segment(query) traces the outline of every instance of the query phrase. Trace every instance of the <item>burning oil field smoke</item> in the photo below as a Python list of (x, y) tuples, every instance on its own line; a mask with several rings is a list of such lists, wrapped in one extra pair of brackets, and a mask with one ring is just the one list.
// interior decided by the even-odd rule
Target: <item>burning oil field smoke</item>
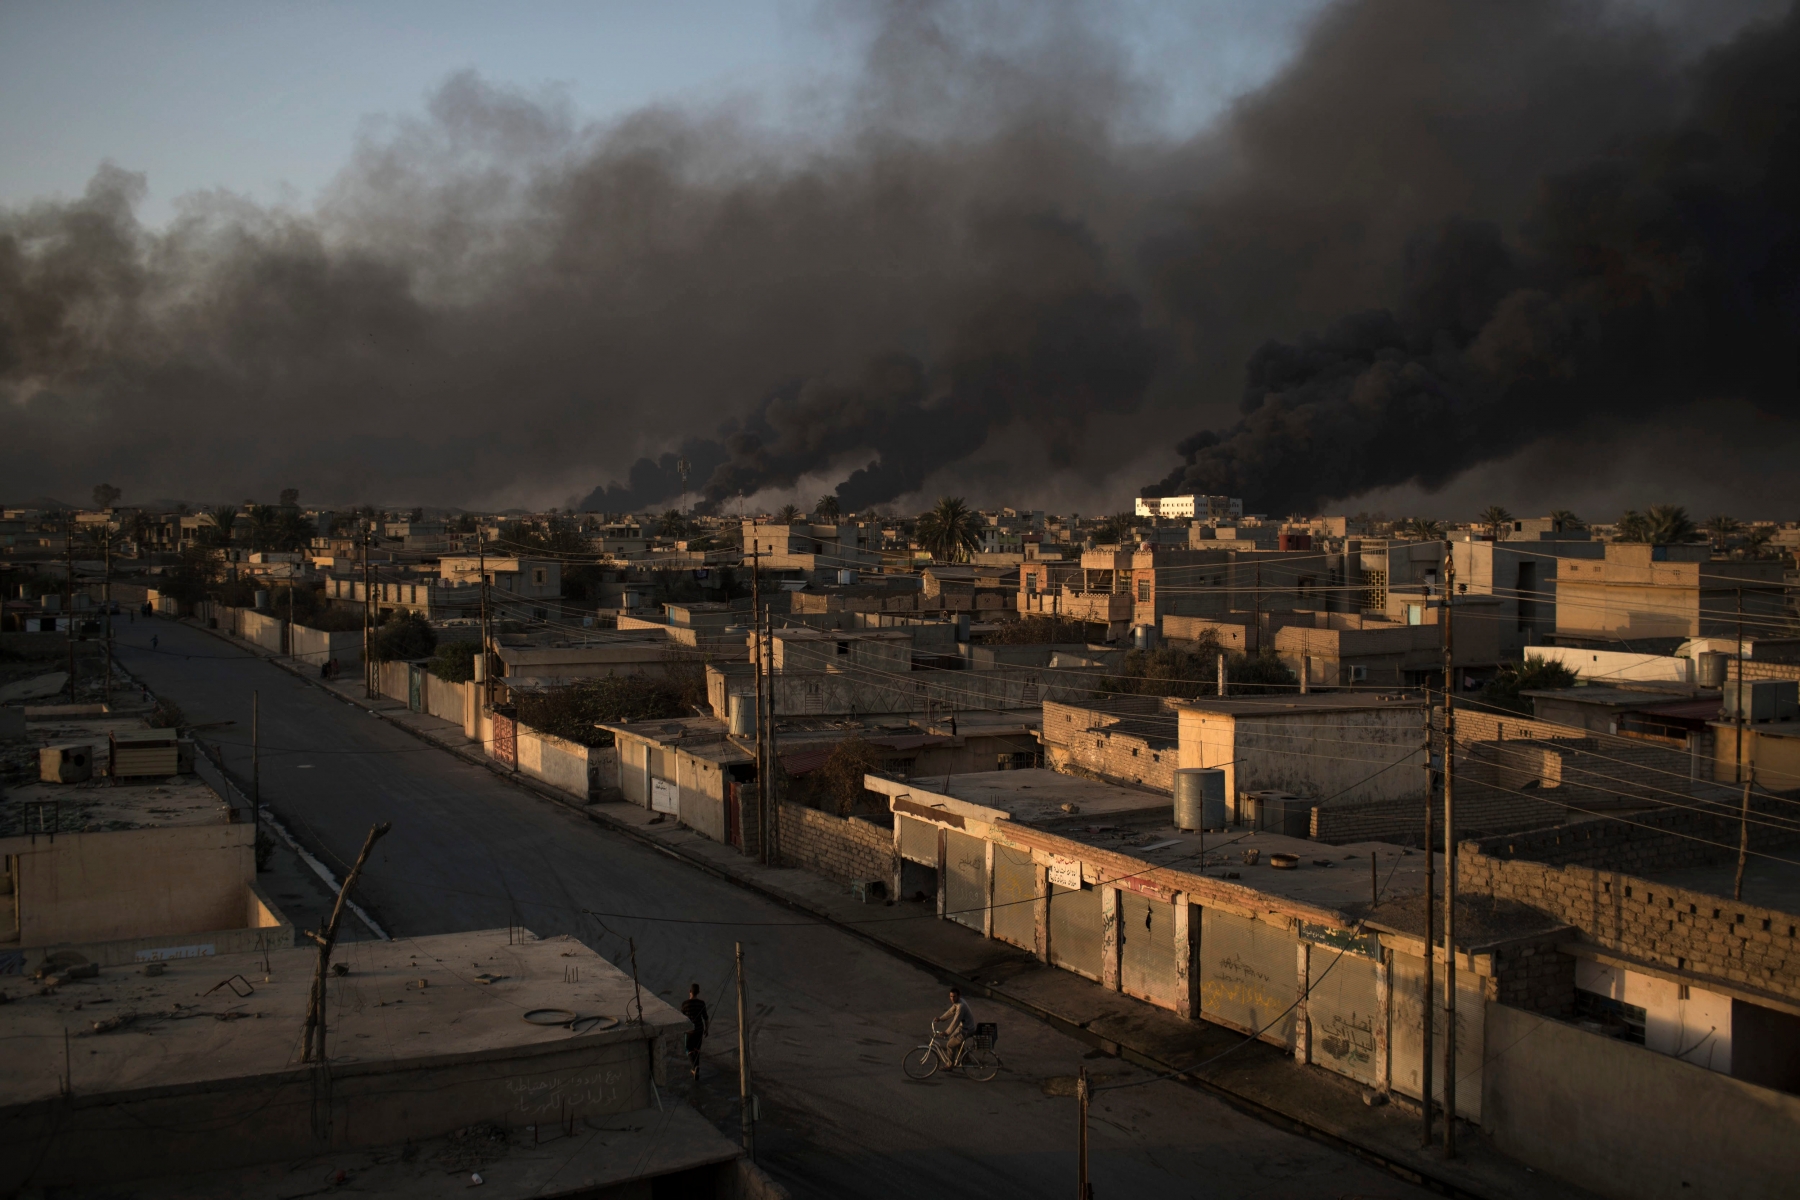
[(1792, 14), (1755, 24), (1756, 7), (1713, 6), (1706, 27), (1672, 27), (1640, 4), (1529, 1), (1501, 6), (1354, 0), (1324, 10), (1287, 67), (1208, 130), (1174, 138), (1149, 119), (1157, 90), (1097, 8), (898, 5), (883, 10), (865, 64), (824, 133), (776, 133), (714, 110), (654, 108), (602, 126), (464, 74), (444, 84), (423, 116), (370, 136), (313, 212), (261, 208), (226, 195), (194, 196), (167, 230), (144, 230), (132, 214), (145, 181), (108, 165), (81, 198), (0, 213), (0, 471), (8, 498), (115, 481), (138, 501), (161, 494), (237, 499), (291, 485), (320, 500), (479, 504), (563, 502), (612, 511), (662, 506), (683, 490), (676, 459), (692, 464), (690, 491), (717, 509), (739, 496), (824, 482), (850, 511), (954, 483), (973, 498), (1032, 497), (1057, 481), (1092, 495), (1185, 458), (1160, 487), (1228, 491), (1275, 512), (1407, 481), (1431, 486), (1553, 433), (1718, 397), (1794, 406), (1799, 26)]

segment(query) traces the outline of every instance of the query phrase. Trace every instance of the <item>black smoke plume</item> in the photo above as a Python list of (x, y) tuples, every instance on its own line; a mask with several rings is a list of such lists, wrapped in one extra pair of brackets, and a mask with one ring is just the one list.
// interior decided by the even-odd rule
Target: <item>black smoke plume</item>
[[(290, 485), (320, 503), (383, 502), (649, 510), (681, 494), (677, 459), (690, 461), (689, 492), (717, 511), (757, 491), (835, 488), (846, 510), (948, 489), (977, 501), (1028, 500), (1048, 489), (1088, 510), (1166, 463), (1177, 434), (1204, 426), (1166, 486), (1229, 491), (1276, 510), (1405, 479), (1430, 485), (1547, 434), (1639, 419), (1687, 399), (1792, 396), (1792, 274), (1794, 21), (1741, 29), (1756, 0), (1711, 4), (1676, 28), (1649, 6), (1581, 0), (1450, 6), (1435, 0), (1343, 0), (1316, 16), (1287, 67), (1206, 130), (1168, 133), (1151, 73), (1110, 5), (992, 2), (879, 5), (861, 72), (805, 134), (759, 125), (723, 109), (656, 107), (602, 125), (577, 121), (557, 96), (527, 96), (460, 74), (432, 96), (424, 116), (380, 126), (312, 210), (261, 207), (225, 194), (192, 195), (166, 229), (138, 223), (143, 178), (108, 164), (80, 197), (0, 213), (0, 497), (83, 493), (105, 478), (126, 498), (266, 499)], [(1252, 404), (1234, 414), (1249, 362)]]
[(1603, 455), (1609, 432), (1602, 423), (1634, 424), (1693, 401), (1739, 400), (1784, 417), (1800, 412), (1800, 19), (1791, 13), (1777, 28), (1757, 30), (1712, 53), (1694, 70), (1680, 118), (1669, 128), (1541, 181), (1531, 206), (1514, 228), (1452, 220), (1410, 248), (1401, 306), (1351, 315), (1294, 341), (1269, 341), (1249, 357), (1239, 423), (1221, 432), (1201, 431), (1176, 447), (1185, 463), (1145, 494), (1228, 493), (1271, 512), (1311, 511), (1325, 501), (1404, 483), (1437, 489), (1471, 465), (1509, 455), (1549, 435), (1578, 431)]

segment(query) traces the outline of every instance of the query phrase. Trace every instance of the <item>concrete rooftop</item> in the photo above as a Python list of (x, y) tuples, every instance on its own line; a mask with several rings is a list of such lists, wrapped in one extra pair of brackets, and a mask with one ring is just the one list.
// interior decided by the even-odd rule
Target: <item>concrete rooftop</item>
[[(160, 976), (145, 975), (141, 966), (102, 968), (96, 977), (48, 988), (16, 976), (0, 988), (10, 1002), (0, 1006), (0, 1036), (5, 1038), (7, 1068), (0, 1072), (0, 1106), (57, 1097), (66, 1061), (78, 1095), (270, 1075), (299, 1067), (301, 1033), (318, 951), (310, 947), (170, 961)], [(650, 993), (642, 994), (643, 1016), (653, 1034), (626, 1022), (635, 1002), (632, 978), (571, 937), (538, 940), (528, 933), (503, 929), (400, 940), (339, 943), (332, 961), (348, 965), (348, 974), (329, 978), (327, 1051), (331, 1063), (340, 1073), (352, 1064), (413, 1065), (446, 1056), (507, 1058), (523, 1049), (582, 1038), (595, 1042), (635, 1040), (688, 1027), (685, 1017)], [(528, 1022), (525, 1014), (541, 1008), (606, 1018), (584, 1033)]]
[[(27, 743), (31, 759), (31, 782), (9, 788), (0, 809), (0, 837), (49, 832), (53, 823), (61, 832), (90, 832), (227, 823), (231, 806), (195, 774), (113, 780), (106, 776), (110, 761), (109, 736), (147, 729), (141, 714), (44, 718), (27, 721)], [(91, 747), (94, 779), (83, 783), (61, 784), (38, 782), (36, 758), (40, 747), (75, 743)]]

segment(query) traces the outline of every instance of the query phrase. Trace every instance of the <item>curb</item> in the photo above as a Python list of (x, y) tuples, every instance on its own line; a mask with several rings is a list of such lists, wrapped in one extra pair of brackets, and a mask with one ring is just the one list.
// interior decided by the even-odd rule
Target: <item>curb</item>
[[(259, 648), (245, 647), (248, 656), (261, 659), (350, 706), (367, 712), (429, 745), (486, 769), (534, 796), (571, 808), (593, 823), (720, 879), (847, 933), (982, 998), (1005, 1005), (1036, 1018), (1070, 1037), (1140, 1067), (1168, 1075), (1171, 1080), (1199, 1090), (1262, 1122), (1338, 1150), (1416, 1186), (1463, 1200), (1504, 1200), (1505, 1193), (1481, 1191), (1390, 1156), (1388, 1152), (1362, 1144), (1218, 1084), (1183, 1071), (1147, 1053), (1093, 1033), (1082, 1024), (938, 964), (859, 925), (847, 923), (801, 899), (663, 843), (631, 825), (592, 811), (583, 802), (474, 752), (446, 744), (358, 700), (326, 687), (274, 656), (258, 653)], [(190, 625), (235, 646), (240, 641), (219, 631)]]

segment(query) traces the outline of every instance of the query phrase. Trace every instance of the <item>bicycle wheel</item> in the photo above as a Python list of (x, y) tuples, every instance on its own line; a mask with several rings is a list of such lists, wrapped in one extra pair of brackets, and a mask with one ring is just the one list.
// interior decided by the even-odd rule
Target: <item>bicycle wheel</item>
[(962, 1065), (965, 1075), (977, 1081), (989, 1081), (995, 1077), (1001, 1065), (997, 1054), (990, 1050), (970, 1048), (965, 1053)]
[(939, 1066), (939, 1057), (934, 1047), (927, 1045), (917, 1047), (908, 1053), (903, 1060), (903, 1069), (908, 1077), (918, 1080), (927, 1079), (936, 1072)]

